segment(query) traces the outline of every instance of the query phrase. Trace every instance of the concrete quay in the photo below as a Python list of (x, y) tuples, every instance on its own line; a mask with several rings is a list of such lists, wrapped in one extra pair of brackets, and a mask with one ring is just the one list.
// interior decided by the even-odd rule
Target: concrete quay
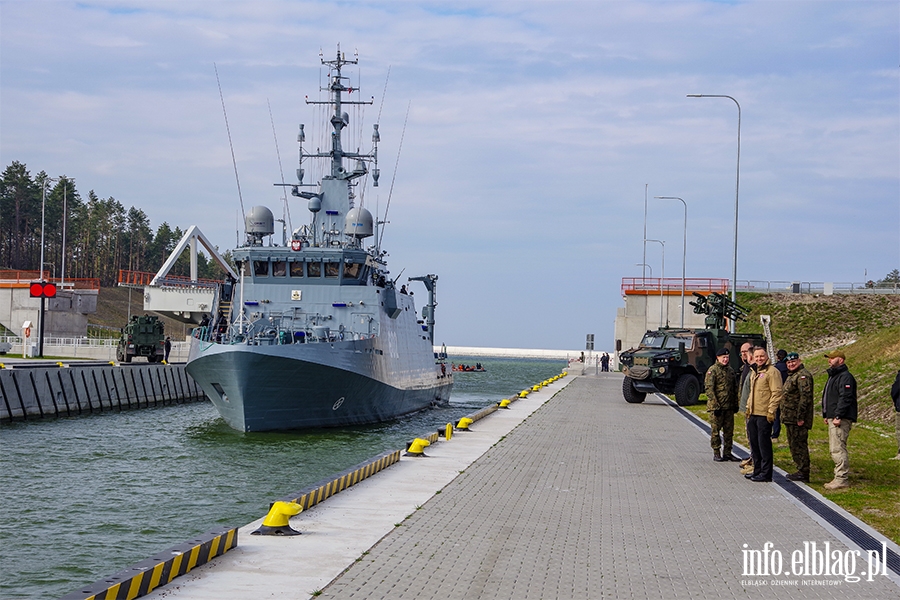
[(426, 448), (427, 458), (407, 458), (290, 520), (303, 535), (288, 538), (249, 536), (262, 520), (243, 527), (235, 549), (150, 594), (148, 598), (513, 598), (517, 599), (674, 598), (897, 598), (900, 594), (900, 549), (882, 536), (803, 485), (786, 481), (780, 472), (772, 483), (752, 483), (740, 476), (736, 463), (713, 463), (707, 433), (662, 399), (650, 396), (643, 405), (627, 405), (621, 397), (621, 374), (603, 373), (598, 376), (567, 377), (473, 424), (472, 430)]

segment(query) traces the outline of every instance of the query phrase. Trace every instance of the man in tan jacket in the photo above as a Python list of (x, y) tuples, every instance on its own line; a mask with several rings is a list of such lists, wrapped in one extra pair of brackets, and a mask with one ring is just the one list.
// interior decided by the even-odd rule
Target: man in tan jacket
[(773, 455), (771, 435), (773, 422), (782, 397), (782, 381), (780, 372), (769, 362), (766, 350), (757, 346), (753, 351), (752, 372), (747, 376), (750, 387), (746, 411), (747, 429), (754, 469), (752, 473), (744, 476), (754, 482), (771, 482), (773, 471)]

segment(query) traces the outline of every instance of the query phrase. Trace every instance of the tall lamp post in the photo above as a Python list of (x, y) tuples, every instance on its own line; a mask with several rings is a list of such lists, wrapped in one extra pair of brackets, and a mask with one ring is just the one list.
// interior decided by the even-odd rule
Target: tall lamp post
[[(40, 279), (42, 284), (46, 281), (43, 275), (44, 259), (45, 225), (45, 214), (46, 194), (47, 184), (50, 182), (59, 182), (57, 178), (46, 177), (42, 183), (41, 241), (40, 254)], [(38, 329), (39, 341), (38, 351), (39, 357), (43, 358), (44, 337), (45, 325), (45, 298), (42, 294), (39, 318), (39, 325)]]
[(684, 329), (685, 295), (685, 287), (686, 279), (685, 275), (686, 255), (686, 239), (687, 217), (687, 207), (686, 203), (682, 198), (678, 197), (657, 196), (656, 199), (668, 199), (679, 200), (684, 206), (684, 220), (683, 243), (682, 272), (681, 306), (681, 322), (680, 327)]
[[(652, 280), (652, 268), (649, 264), (645, 263), (638, 263), (634, 266), (641, 266), (645, 268), (650, 270), (650, 277)], [(644, 314), (645, 312), (645, 319), (644, 330), (647, 331), (647, 311), (645, 306)], [(646, 277), (644, 277), (642, 281), (642, 288), (646, 285), (645, 281)], [(646, 238), (644, 241), (644, 246), (646, 246)], [(646, 272), (642, 268), (642, 273)]]
[[(689, 94), (686, 97), (695, 98), (726, 98), (731, 100), (736, 104), (738, 111), (737, 150), (737, 169), (736, 182), (735, 205), (734, 242), (732, 287), (731, 292), (731, 301), (736, 301), (738, 241), (738, 207), (739, 185), (740, 163), (740, 140), (741, 118), (741, 107), (737, 100), (731, 96), (727, 95)], [(730, 320), (729, 325), (729, 331), (734, 334), (735, 328), (735, 320)]]
[(663, 288), (665, 272), (665, 242), (661, 240), (649, 239), (644, 240), (650, 242), (660, 243), (662, 248), (662, 274), (660, 280), (660, 329), (663, 325)]
[(67, 218), (67, 189), (72, 181), (72, 180), (65, 175), (64, 175), (59, 179), (64, 182), (63, 190), (64, 194), (62, 225), (62, 258), (61, 271), (60, 286), (62, 287), (65, 279), (66, 257), (66, 240)]

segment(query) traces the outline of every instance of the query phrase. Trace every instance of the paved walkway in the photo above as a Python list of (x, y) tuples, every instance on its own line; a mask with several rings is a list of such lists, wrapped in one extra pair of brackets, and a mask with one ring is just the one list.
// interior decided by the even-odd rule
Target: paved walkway
[[(843, 576), (814, 575), (813, 551), (804, 559), (804, 549), (840, 551), (840, 564), (857, 575), (870, 571), (866, 554), (852, 555), (855, 546), (775, 483), (751, 483), (740, 476), (736, 463), (713, 463), (707, 435), (665, 403), (650, 396), (642, 405), (629, 405), (622, 400), (620, 374), (577, 378), (489, 450), (324, 589), (319, 598), (463, 599), (732, 598), (899, 598), (897, 575), (864, 576), (856, 583)], [(759, 575), (747, 571), (746, 558), (759, 555), (769, 542), (768, 563), (777, 566), (776, 556), (782, 557), (781, 575)], [(812, 569), (809, 575), (789, 575), (796, 555)]]

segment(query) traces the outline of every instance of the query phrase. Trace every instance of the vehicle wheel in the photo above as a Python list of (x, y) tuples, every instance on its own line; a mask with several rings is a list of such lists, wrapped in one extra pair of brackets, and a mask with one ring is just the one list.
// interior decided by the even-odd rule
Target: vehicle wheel
[(147, 357), (148, 363), (155, 363), (156, 361), (156, 356), (154, 355), (150, 355)]
[(124, 362), (129, 363), (130, 363), (132, 359), (132, 355), (128, 354), (127, 353), (124, 357)]
[(675, 386), (675, 395), (676, 403), (680, 406), (687, 406), (697, 404), (700, 393), (700, 386), (699, 381), (694, 375), (688, 374), (684, 374), (679, 377)]
[(646, 393), (637, 391), (633, 385), (633, 380), (629, 377), (625, 377), (623, 384), (623, 396), (627, 403), (643, 403), (646, 397)]

